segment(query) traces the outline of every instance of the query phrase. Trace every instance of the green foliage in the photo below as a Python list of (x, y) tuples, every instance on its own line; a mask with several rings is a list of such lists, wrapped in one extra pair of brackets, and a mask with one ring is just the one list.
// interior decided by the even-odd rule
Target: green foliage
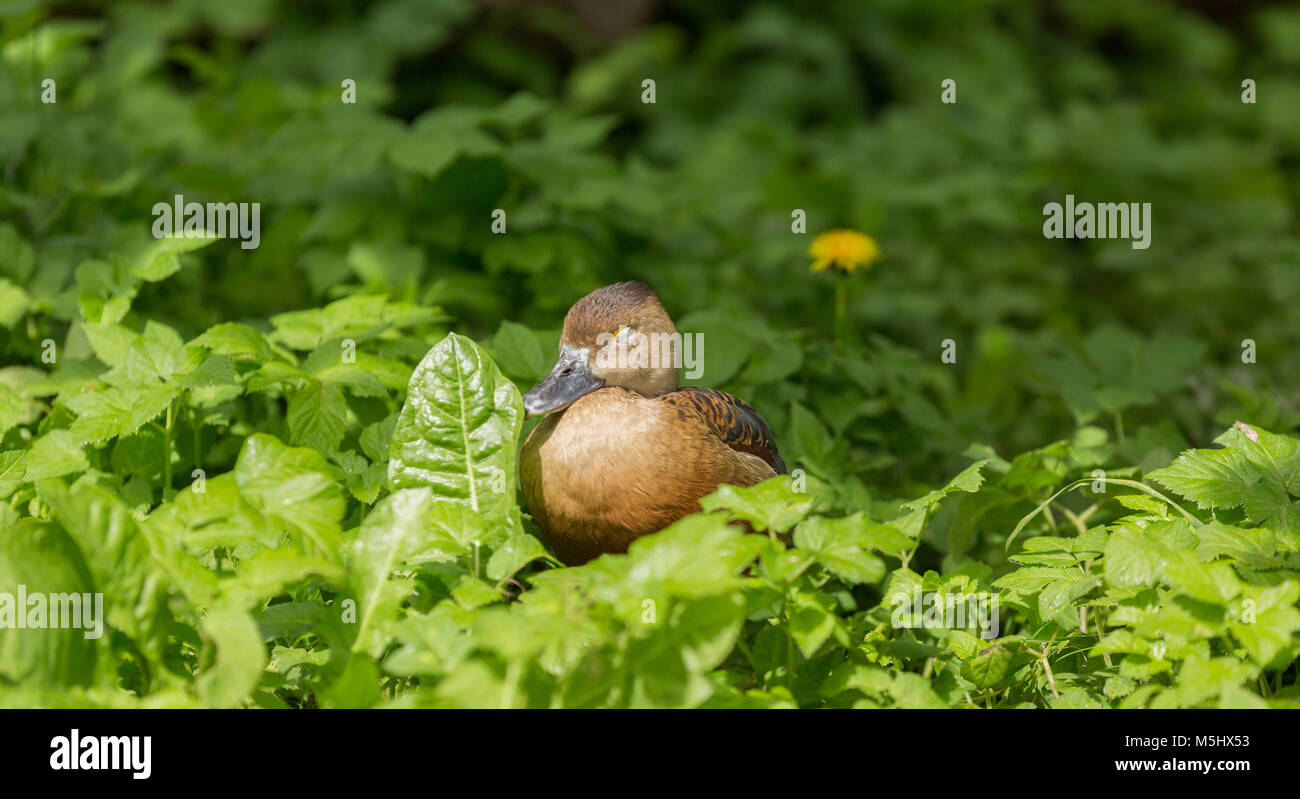
[[(814, 15), (792, 0), (738, 8), (667, 2), (664, 19), (605, 40), (548, 5), (499, 11), (460, 1), (337, 2), (326, 15), (297, 4), (261, 0), (232, 7), (134, 2), (0, 5), (0, 599), (18, 590), (104, 595), (103, 635), (0, 624), (0, 704), (17, 706), (1010, 707), (1295, 706), (1300, 635), (1300, 327), (1300, 248), (1293, 233), (1300, 102), (1293, 80), (1300, 12), (1263, 8), (1222, 27), (1187, 9), (1121, 2), (825, 2)], [(519, 502), (516, 469), (524, 422), (518, 394), (549, 371), (565, 309), (590, 288), (629, 278), (651, 283), (683, 331), (704, 334), (702, 384), (737, 393), (769, 420), (792, 476), (712, 493), (697, 514), (580, 568), (560, 568)], [(1083, 200), (1152, 202), (1154, 246), (1041, 237), (1041, 206), (1069, 192)], [(178, 195), (197, 202), (260, 202), (263, 235), (256, 250), (217, 238), (153, 239), (151, 208)], [(810, 236), (841, 225), (872, 234), (885, 257), (849, 279), (807, 272)], [(1241, 75), (1259, 82), (1258, 104), (1239, 102)], [(958, 80), (958, 104), (938, 103), (941, 80)], [(639, 101), (644, 78), (658, 81), (657, 103)], [(807, 212), (808, 235), (791, 233), (793, 209)], [(57, 103), (39, 102), (45, 77), (57, 82)], [(356, 103), (340, 103), (343, 79), (356, 81)], [(496, 209), (507, 211), (507, 234), (491, 232)]]

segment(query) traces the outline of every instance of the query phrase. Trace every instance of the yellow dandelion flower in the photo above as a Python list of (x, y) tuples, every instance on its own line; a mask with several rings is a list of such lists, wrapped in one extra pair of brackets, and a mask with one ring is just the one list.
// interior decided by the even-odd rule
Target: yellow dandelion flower
[(845, 229), (837, 229), (820, 234), (813, 242), (809, 250), (809, 256), (814, 259), (810, 271), (819, 272), (829, 267), (846, 274), (852, 274), (860, 268), (867, 269), (880, 257), (880, 251), (875, 239), (856, 231)]

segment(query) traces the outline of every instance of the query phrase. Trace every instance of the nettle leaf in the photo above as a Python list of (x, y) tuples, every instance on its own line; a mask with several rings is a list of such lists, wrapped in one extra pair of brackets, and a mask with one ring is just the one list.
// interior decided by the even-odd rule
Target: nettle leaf
[(131, 347), (139, 338), (139, 334), (115, 322), (104, 322), (94, 323), (86, 322), (82, 326), (95, 357), (110, 367), (124, 366)]
[(69, 397), (65, 403), (69, 409), (78, 415), (69, 429), (70, 434), (80, 443), (97, 443), (134, 432), (166, 411), (171, 402), (183, 389), (174, 383), (154, 383), (150, 385), (118, 386), (84, 392)]
[(332, 562), (336, 559), (342, 536), (339, 526), (347, 506), (341, 487), (342, 473), (314, 449), (286, 446), (273, 436), (257, 433), (246, 440), (235, 464), (234, 475), (241, 495), (266, 515), (277, 521), (283, 529), (311, 542), (319, 555)]
[(1159, 542), (1145, 536), (1138, 530), (1125, 527), (1114, 531), (1106, 543), (1104, 554), (1105, 579), (1109, 584), (1122, 588), (1144, 586), (1154, 584), (1169, 556), (1168, 550)]
[(179, 334), (171, 327), (149, 320), (144, 331), (128, 350), (124, 363), (127, 376), (133, 383), (151, 383), (157, 381), (165, 381), (185, 366), (184, 343)]
[[(880, 538), (872, 536), (869, 525), (873, 524), (859, 513), (848, 517), (837, 519), (814, 517), (801, 522), (795, 531), (794, 542), (797, 547), (814, 555), (818, 563), (837, 576), (854, 583), (876, 583), (885, 576), (885, 564), (880, 558), (868, 551)], [(898, 545), (902, 551), (911, 548), (911, 541), (899, 534), (889, 545)]]
[(90, 466), (79, 440), (67, 430), (52, 430), (36, 440), (27, 452), (25, 482), (34, 482), (38, 480), (84, 471)]
[(1016, 655), (1023, 647), (1023, 641), (1018, 635), (998, 639), (990, 643), (982, 642), (985, 646), (977, 651), (972, 658), (964, 661), (962, 665), (962, 675), (980, 689), (999, 687), (1009, 675)]
[(791, 403), (790, 425), (793, 439), (795, 456), (823, 475), (833, 474), (832, 465), (835, 461), (835, 452), (836, 444), (825, 427), (812, 412), (798, 403)]
[(1294, 660), (1300, 648), (1294, 635), (1300, 630), (1300, 610), (1295, 606), (1300, 598), (1300, 583), (1285, 582), (1271, 587), (1242, 586), (1243, 598), (1240, 612), (1229, 624), (1230, 632), (1246, 649), (1259, 665), (1270, 668), (1284, 668)]
[(352, 395), (360, 397), (387, 397), (388, 391), (380, 378), (361, 365), (345, 363), (330, 365), (314, 372), (320, 380), (327, 384), (347, 387)]
[(1242, 508), (1248, 519), (1285, 535), (1292, 546), (1300, 545), (1300, 507), (1295, 498), (1300, 495), (1300, 441), (1238, 422), (1234, 427), (1214, 440), (1224, 448), (1190, 450), (1183, 453), (1169, 467), (1152, 472), (1149, 476), (1205, 509)]
[(368, 425), (363, 429), (359, 438), (359, 443), (365, 455), (374, 461), (387, 463), (391, 439), (397, 422), (398, 414), (392, 413), (379, 422)]
[(8, 276), (18, 283), (23, 284), (27, 281), (35, 265), (35, 250), (31, 245), (12, 224), (6, 222), (0, 225), (0, 273)]
[(194, 237), (171, 237), (159, 239), (149, 247), (139, 261), (132, 266), (131, 273), (145, 281), (160, 281), (180, 270), (179, 254), (192, 252), (212, 244), (218, 238), (204, 234)]
[(366, 466), (362, 471), (349, 474), (347, 483), (349, 491), (357, 499), (366, 504), (371, 504), (376, 500), (384, 484), (387, 474), (387, 467), (385, 463), (374, 463)]
[(348, 409), (341, 388), (335, 384), (316, 381), (299, 390), (289, 402), (287, 417), (292, 443), (307, 446), (326, 452), (337, 450), (342, 441), (346, 429)]
[(834, 613), (837, 603), (833, 596), (824, 592), (798, 591), (792, 597), (787, 613), (790, 634), (805, 657), (812, 657), (826, 640), (834, 634), (839, 623), (838, 617)]
[(18, 324), (33, 304), (30, 296), (23, 288), (14, 284), (6, 278), (0, 277), (0, 327), (11, 328)]
[(1058, 582), (1067, 582), (1079, 576), (1079, 571), (1072, 567), (1030, 566), (1014, 570), (994, 581), (995, 587), (1028, 596), (1041, 591), (1050, 584)]
[(274, 338), (295, 350), (312, 351), (323, 341), (350, 337), (359, 339), (379, 332), (392, 322), (388, 318), (392, 310), (383, 295), (353, 295), (329, 304), (323, 308), (289, 312), (272, 317), (271, 321), (275, 328)]
[(1248, 663), (1244, 663), (1232, 657), (1207, 658), (1197, 654), (1187, 659), (1178, 673), (1178, 679), (1172, 687), (1157, 694), (1150, 706), (1154, 708), (1195, 707), (1239, 685), (1254, 676), (1255, 669)]
[(0, 451), (0, 500), (6, 499), (21, 485), (26, 482), (25, 477), (27, 470), (27, 451)]
[(724, 510), (729, 511), (731, 517), (749, 522), (756, 531), (783, 533), (805, 518), (812, 508), (813, 500), (809, 494), (794, 492), (792, 480), (787, 476), (781, 475), (747, 487), (722, 485), (713, 493), (700, 499), (700, 504), (704, 511)]
[(744, 620), (744, 603), (738, 595), (724, 594), (684, 601), (675, 601), (667, 611), (667, 618), (651, 629), (652, 633), (635, 639), (627, 648), (626, 657), (631, 686), (629, 704), (635, 707), (694, 707), (705, 701), (714, 690), (707, 676), (732, 650)]
[(236, 359), (263, 362), (273, 360), (276, 356), (270, 344), (261, 332), (249, 326), (237, 323), (222, 323), (212, 327), (191, 341), (191, 345), (206, 347), (215, 354), (229, 356)]
[(180, 385), (186, 388), (206, 388), (235, 385), (236, 381), (236, 375), (233, 362), (229, 356), (217, 354), (213, 354), (202, 360), (197, 368), (180, 378)]
[(1204, 561), (1226, 555), (1254, 569), (1264, 570), (1282, 567), (1284, 558), (1278, 553), (1276, 535), (1268, 528), (1247, 528), (1225, 525), (1214, 520), (1194, 531), (1199, 543), (1197, 553)]
[(446, 106), (423, 114), (413, 122), (409, 129), (391, 143), (388, 151), (390, 159), (398, 168), (434, 179), (459, 156), (485, 156), (500, 153), (501, 144), (480, 128), (487, 112), (478, 109), (455, 106)]
[(326, 561), (289, 549), (269, 549), (238, 563), (234, 577), (223, 580), (221, 590), (223, 598), (233, 606), (242, 608), (273, 598), (284, 591), (285, 587), (313, 577), (320, 577), (332, 581), (340, 580), (344, 574), (342, 569)]
[(991, 460), (985, 459), (973, 463), (952, 479), (947, 485), (909, 503), (905, 503), (903, 507), (909, 510), (923, 510), (936, 504), (949, 495), (955, 492), (963, 492), (972, 493), (978, 491), (983, 483), (982, 470)]
[(411, 377), (406, 400), (395, 426), (390, 450), (389, 479), (393, 489), (428, 486), (441, 499), (466, 505), (487, 521), (518, 530), (516, 448), (523, 417), (520, 393), (474, 341), (451, 332), (423, 358)]
[(0, 384), (0, 439), (9, 430), (28, 420), (32, 415), (32, 409), (30, 401), (6, 385)]
[(1039, 595), (1038, 602), (1039, 618), (1045, 621), (1054, 620), (1062, 628), (1068, 630), (1077, 629), (1079, 625), (1078, 609), (1075, 601), (1101, 584), (1101, 579), (1094, 576), (1078, 576), (1052, 582), (1045, 586)]

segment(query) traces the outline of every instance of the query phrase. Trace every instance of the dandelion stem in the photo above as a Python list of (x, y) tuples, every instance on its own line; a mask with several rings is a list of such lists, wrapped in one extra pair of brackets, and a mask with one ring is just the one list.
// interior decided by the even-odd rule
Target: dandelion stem
[(835, 324), (834, 335), (837, 342), (847, 340), (849, 331), (846, 308), (847, 304), (847, 280), (842, 276), (836, 274), (835, 285)]

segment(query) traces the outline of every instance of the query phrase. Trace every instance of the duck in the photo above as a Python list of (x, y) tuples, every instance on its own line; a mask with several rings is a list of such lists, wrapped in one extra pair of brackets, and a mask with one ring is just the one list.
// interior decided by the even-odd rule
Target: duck
[(569, 566), (581, 565), (601, 555), (623, 553), (635, 539), (662, 529), (701, 508), (699, 500), (725, 484), (746, 487), (787, 472), (770, 427), (753, 406), (730, 394), (710, 388), (680, 385), (682, 339), (656, 293), (645, 283), (629, 280), (600, 288), (579, 299), (565, 315), (559, 346), (559, 357), (549, 375), (523, 395), (525, 417), (543, 417), (527, 437), (520, 453), (520, 484), (530, 515), (560, 561)]

